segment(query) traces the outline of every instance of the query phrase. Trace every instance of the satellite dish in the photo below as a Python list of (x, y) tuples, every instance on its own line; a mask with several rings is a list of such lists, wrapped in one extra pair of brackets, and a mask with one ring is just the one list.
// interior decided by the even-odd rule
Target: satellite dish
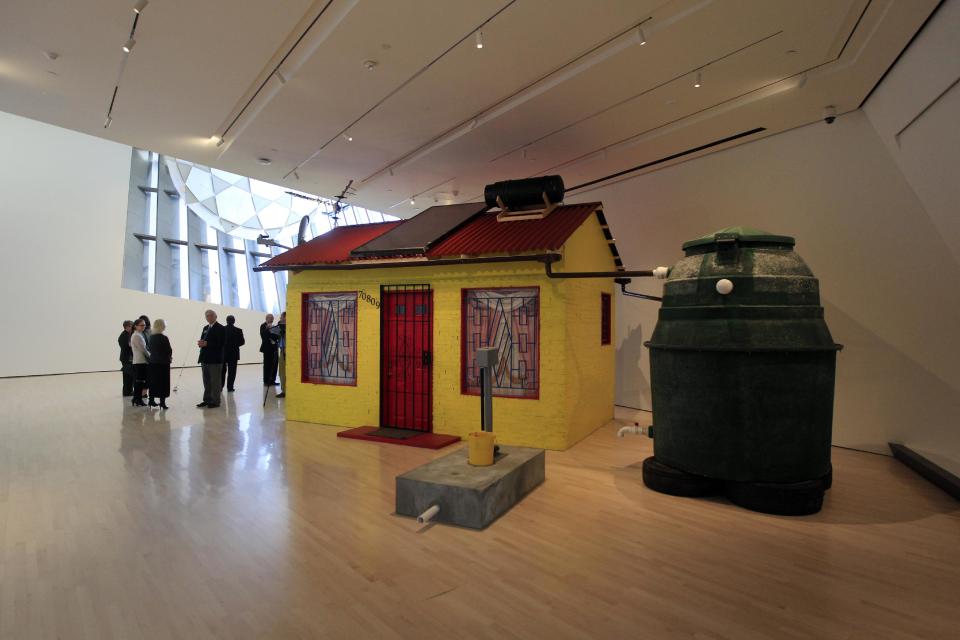
[(309, 215), (304, 215), (301, 220), (299, 226), (297, 238), (297, 245), (303, 244), (305, 240), (306, 231), (309, 223)]

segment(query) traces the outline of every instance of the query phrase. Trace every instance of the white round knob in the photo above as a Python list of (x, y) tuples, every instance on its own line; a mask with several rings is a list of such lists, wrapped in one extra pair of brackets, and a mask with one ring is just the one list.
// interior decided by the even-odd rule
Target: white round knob
[(734, 286), (732, 281), (728, 279), (719, 279), (716, 284), (716, 289), (718, 293), (722, 295), (726, 295), (730, 294), (733, 290)]

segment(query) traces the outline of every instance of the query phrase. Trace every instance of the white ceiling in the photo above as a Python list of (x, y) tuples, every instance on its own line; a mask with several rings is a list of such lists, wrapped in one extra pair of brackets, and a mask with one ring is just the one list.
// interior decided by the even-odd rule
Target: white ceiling
[[(433, 203), (478, 199), (487, 182), (547, 173), (561, 173), (568, 187), (759, 127), (767, 131), (700, 152), (706, 153), (821, 119), (824, 105), (836, 105), (839, 114), (857, 108), (938, 3), (934, 0), (346, 0), (243, 2), (232, 0), (152, 0), (141, 15), (108, 130), (103, 125), (134, 14), (128, 0), (6, 0), (0, 4), (0, 110), (327, 196), (335, 196), (351, 178), (356, 192), (350, 202), (406, 217)], [(482, 29), (484, 49), (475, 48), (476, 30)], [(219, 148), (209, 137), (227, 132)], [(363, 69), (365, 60), (377, 61), (373, 71)], [(273, 160), (268, 167), (257, 163), (259, 156)], [(692, 86), (699, 68), (703, 86)], [(641, 46), (637, 25), (647, 38)], [(61, 54), (50, 61), (44, 51)]]

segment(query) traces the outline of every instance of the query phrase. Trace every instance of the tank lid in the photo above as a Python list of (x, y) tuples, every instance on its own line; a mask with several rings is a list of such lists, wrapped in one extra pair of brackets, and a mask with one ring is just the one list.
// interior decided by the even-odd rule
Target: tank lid
[(698, 238), (685, 242), (682, 246), (683, 250), (701, 246), (715, 244), (718, 236), (727, 238), (734, 237), (742, 244), (768, 244), (794, 246), (796, 241), (793, 237), (773, 234), (762, 230), (740, 226), (725, 228)]

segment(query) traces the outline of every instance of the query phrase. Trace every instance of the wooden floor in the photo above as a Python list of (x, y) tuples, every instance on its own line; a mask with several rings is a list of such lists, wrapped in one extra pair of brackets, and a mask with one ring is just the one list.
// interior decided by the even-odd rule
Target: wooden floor
[(199, 372), (187, 370), (167, 414), (132, 408), (119, 398), (119, 373), (0, 380), (0, 638), (186, 639), (305, 638), (759, 638), (876, 639), (960, 637), (960, 510), (957, 503), (888, 457), (834, 449), (835, 484), (820, 515), (794, 519), (750, 513), (720, 500), (678, 499), (644, 489), (638, 463), (652, 451), (647, 438), (617, 439), (612, 424), (566, 453), (547, 453), (547, 482), (485, 532), (427, 525), (393, 515), (394, 476), (446, 452), (338, 439), (333, 428), (283, 421), (282, 400), (271, 399), (264, 411), (256, 366), (241, 367), (239, 388), (219, 410), (197, 411)]

